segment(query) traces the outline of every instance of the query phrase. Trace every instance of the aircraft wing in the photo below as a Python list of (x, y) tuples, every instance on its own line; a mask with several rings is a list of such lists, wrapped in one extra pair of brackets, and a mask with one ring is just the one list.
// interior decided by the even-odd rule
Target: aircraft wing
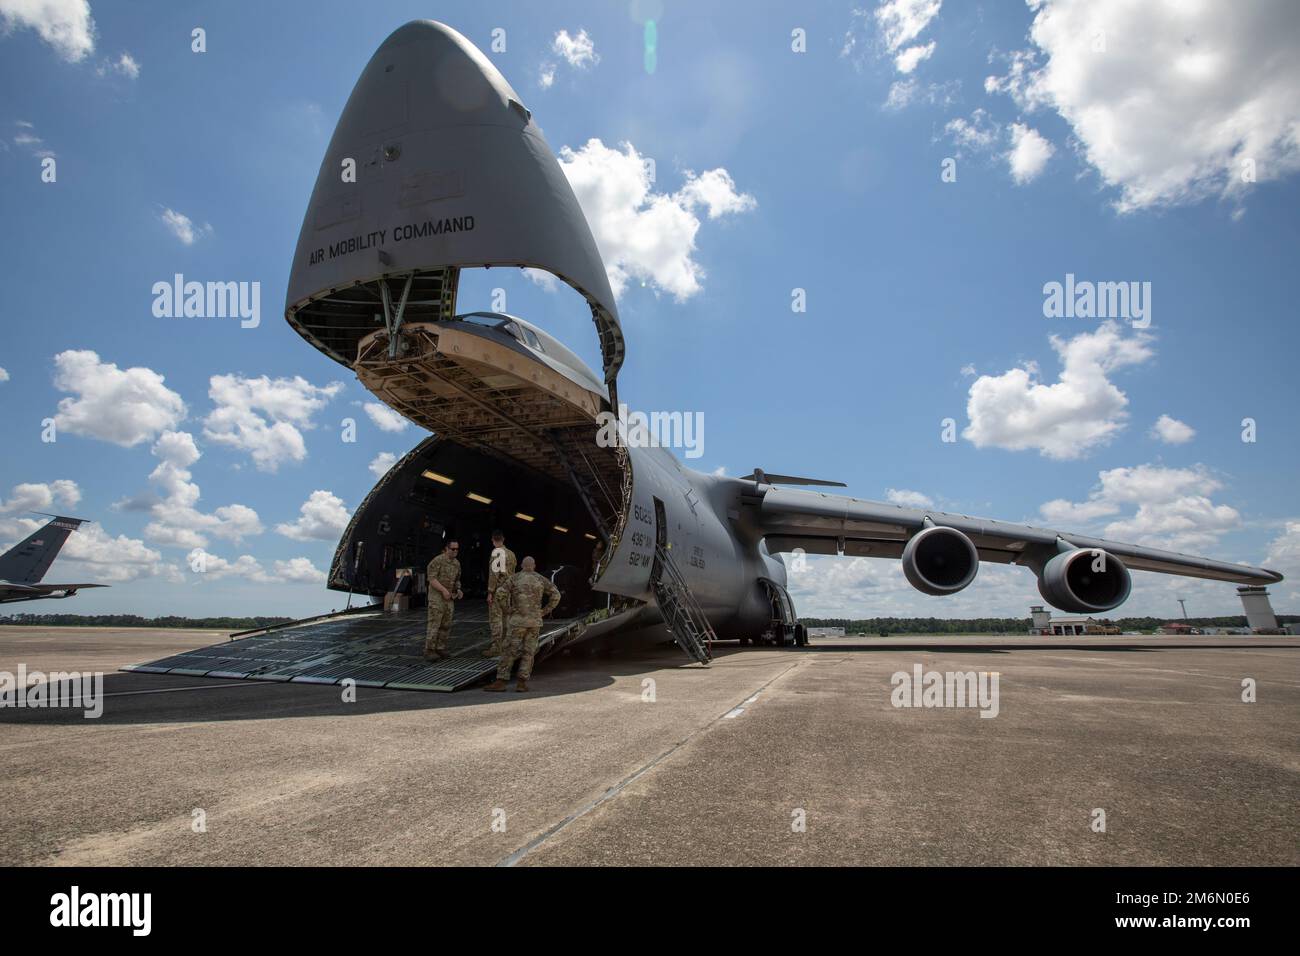
[(969, 536), (981, 561), (1027, 565), (1036, 572), (1061, 550), (1063, 542), (1081, 549), (1100, 549), (1121, 559), (1128, 568), (1253, 585), (1265, 585), (1282, 581), (1283, 575), (1271, 570), (1065, 532), (933, 510), (918, 509), (822, 493), (767, 487), (757, 503), (759, 524), (771, 552), (788, 552), (800, 547), (807, 553), (900, 558), (908, 539), (926, 526), (927, 519), (935, 525), (954, 528)]
[(72, 597), (79, 589), (90, 588), (107, 587), (107, 585), (88, 583), (64, 584), (27, 584), (8, 582), (0, 582), (0, 603), (7, 603), (53, 597)]

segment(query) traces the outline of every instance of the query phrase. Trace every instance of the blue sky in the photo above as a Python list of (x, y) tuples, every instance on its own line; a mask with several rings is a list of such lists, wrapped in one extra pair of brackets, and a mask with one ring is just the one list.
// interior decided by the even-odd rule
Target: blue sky
[[(364, 64), (386, 35), (407, 20), (434, 14), (483, 48), (524, 99), (568, 170), (617, 285), (628, 350), (619, 395), (636, 408), (703, 412), (706, 424), (701, 470), (768, 470), (844, 480), (850, 493), (1073, 529), (1300, 572), (1295, 292), (1300, 146), (1284, 132), (1298, 122), (1297, 12), (1287, 4), (1185, 14), (1056, 0), (1037, 7), (910, 0), (789, 5), (417, 3), (50, 4), (41, 21), (0, 0), (0, 218), (6, 231), (5, 334), (0, 343), (0, 543), (17, 541), (34, 507), (93, 518), (46, 579), (113, 582), (113, 588), (18, 610), (203, 614), (311, 614), (342, 604), (321, 582), (342, 523), (372, 485), (375, 457), (406, 452), (424, 432), (383, 430), (363, 406), (371, 399), (349, 372), (305, 345), (281, 316), (290, 257), (331, 128)], [(962, 596), (942, 601), (908, 591), (894, 563), (814, 558), (793, 587), (802, 614), (1024, 614), (1038, 599), (1029, 574), (993, 567)], [(460, 309), (487, 308), (492, 288), (505, 287), (509, 311), (538, 321), (598, 367), (595, 333), (576, 294), (498, 272), (463, 278)], [(261, 283), (261, 323), (154, 317), (152, 285), (179, 272), (188, 279)], [(1150, 324), (1044, 316), (1044, 284), (1078, 280), (1150, 283)], [(1232, 586), (1140, 576), (1125, 613), (1173, 614), (1182, 595), (1193, 613), (1239, 613)], [(657, 62), (647, 71), (642, 18), (657, 11)], [(1274, 589), (1278, 610), (1300, 609), (1291, 580)], [(218, 573), (192, 574), (186, 560), (198, 546)], [(631, 204), (596, 190), (601, 181), (626, 184)], [(191, 51), (192, 28), (205, 29), (207, 52)], [(340, 440), (343, 419), (356, 419), (356, 442)], [(42, 441), (42, 420), (54, 417), (58, 440)], [(57, 181), (42, 182), (43, 159), (54, 158)], [(1255, 420), (1255, 442), (1242, 441), (1244, 418)], [(958, 440), (940, 440), (950, 417)]]

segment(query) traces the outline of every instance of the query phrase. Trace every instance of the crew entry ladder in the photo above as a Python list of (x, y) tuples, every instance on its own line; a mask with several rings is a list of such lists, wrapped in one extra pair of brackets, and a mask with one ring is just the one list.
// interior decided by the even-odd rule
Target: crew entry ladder
[(664, 545), (655, 544), (655, 568), (652, 576), (657, 602), (669, 631), (678, 645), (693, 659), (707, 666), (711, 660), (711, 648), (716, 636), (703, 611)]

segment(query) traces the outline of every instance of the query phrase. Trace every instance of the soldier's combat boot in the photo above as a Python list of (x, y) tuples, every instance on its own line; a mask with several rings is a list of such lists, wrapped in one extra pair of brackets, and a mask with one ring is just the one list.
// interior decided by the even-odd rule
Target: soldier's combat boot
[(483, 688), (484, 691), (495, 692), (505, 691), (507, 687), (507, 682), (498, 678), (491, 683)]
[(521, 693), (528, 692), (529, 688), (527, 679), (520, 678), (517, 682), (516, 691)]

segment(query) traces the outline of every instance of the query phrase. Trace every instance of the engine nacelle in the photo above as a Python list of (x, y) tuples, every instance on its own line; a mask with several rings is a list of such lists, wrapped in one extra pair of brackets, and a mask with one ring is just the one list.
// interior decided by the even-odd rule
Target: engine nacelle
[(945, 595), (955, 593), (967, 587), (975, 578), (979, 565), (978, 552), (968, 536), (954, 528), (939, 526), (928, 526), (915, 534), (908, 540), (902, 555), (902, 568), (909, 583), (918, 590), (931, 595)]
[(1111, 610), (1124, 602), (1131, 592), (1131, 576), (1125, 565), (1116, 557), (1100, 549), (1081, 548), (1058, 554), (1045, 564), (1040, 574), (1038, 583), (1040, 594), (1048, 603), (1061, 610), (1074, 613), (1091, 613)]

